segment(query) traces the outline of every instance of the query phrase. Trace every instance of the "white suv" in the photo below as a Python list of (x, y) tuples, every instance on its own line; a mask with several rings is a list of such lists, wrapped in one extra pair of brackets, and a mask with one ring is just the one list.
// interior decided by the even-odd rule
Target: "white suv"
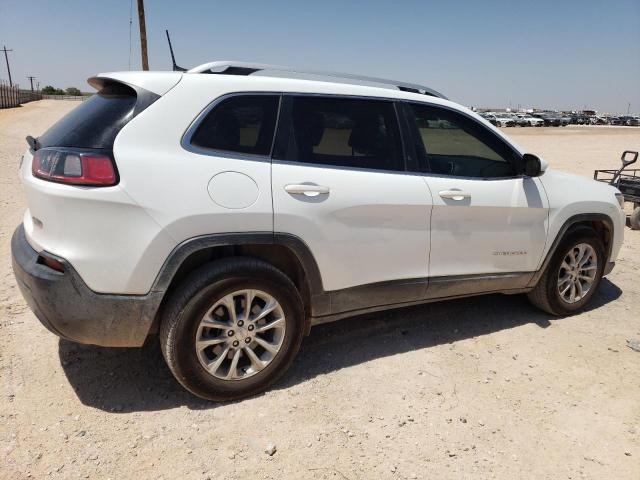
[(252, 395), (266, 388), (284, 373), (312, 325), (373, 311), (485, 293), (527, 293), (534, 304), (553, 315), (568, 315), (584, 307), (613, 266), (623, 240), (624, 216), (616, 188), (587, 179), (548, 170), (545, 162), (524, 151), (479, 116), (426, 87), (385, 80), (327, 73), (293, 71), (280, 67), (214, 61), (186, 72), (127, 72), (102, 74), (88, 80), (99, 91), (37, 139), (27, 137), (30, 147), (23, 157), (21, 172), (29, 207), (12, 240), (13, 267), (22, 293), (41, 322), (54, 333), (71, 341), (112, 347), (142, 345), (151, 333), (158, 333), (165, 359), (179, 383), (195, 394), (206, 399), (227, 400)]

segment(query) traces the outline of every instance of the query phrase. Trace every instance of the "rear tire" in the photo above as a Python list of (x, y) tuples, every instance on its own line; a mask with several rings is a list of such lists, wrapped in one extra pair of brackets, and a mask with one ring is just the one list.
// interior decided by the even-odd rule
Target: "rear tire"
[[(527, 295), (533, 305), (553, 315), (561, 316), (574, 314), (584, 308), (596, 292), (601, 280), (606, 261), (605, 250), (602, 241), (595, 231), (589, 227), (577, 227), (567, 233), (558, 246), (535, 288)], [(596, 262), (585, 260), (584, 270), (576, 267), (575, 280), (573, 280), (574, 273), (564, 267), (570, 262), (566, 258), (574, 258), (571, 254), (577, 255), (580, 248), (593, 253)], [(571, 301), (563, 296), (562, 291), (569, 286), (569, 291), (563, 295), (571, 294), (571, 284), (576, 282), (580, 282), (580, 286), (576, 287), (574, 301)], [(593, 277), (586, 292), (582, 293), (587, 283), (586, 277), (591, 276), (593, 271)], [(580, 278), (585, 277), (584, 283)], [(577, 263), (579, 267), (580, 258)], [(580, 293), (576, 292), (578, 288)]]
[(196, 396), (213, 401), (229, 401), (254, 395), (265, 390), (280, 378), (292, 363), (300, 347), (304, 332), (305, 313), (299, 292), (289, 278), (275, 267), (258, 259), (238, 257), (214, 261), (194, 271), (174, 290), (164, 306), (161, 314), (160, 341), (163, 355), (172, 373), (181, 385)]

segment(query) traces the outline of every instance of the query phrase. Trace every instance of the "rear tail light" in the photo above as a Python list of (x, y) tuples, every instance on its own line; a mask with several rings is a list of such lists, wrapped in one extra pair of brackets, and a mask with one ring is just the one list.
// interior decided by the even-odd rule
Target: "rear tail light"
[(32, 172), (35, 177), (54, 182), (77, 185), (92, 186), (111, 186), (117, 184), (118, 178), (113, 160), (110, 156), (100, 152), (93, 152), (70, 150), (50, 149), (39, 149), (34, 155), (32, 165)]

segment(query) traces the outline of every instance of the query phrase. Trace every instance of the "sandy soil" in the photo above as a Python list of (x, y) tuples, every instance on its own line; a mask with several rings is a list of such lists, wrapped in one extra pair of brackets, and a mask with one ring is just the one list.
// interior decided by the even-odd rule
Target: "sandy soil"
[[(267, 478), (369, 479), (376, 478), (617, 478), (640, 478), (640, 354), (627, 347), (626, 339), (640, 339), (640, 233), (626, 229), (626, 240), (616, 269), (603, 283), (588, 312), (557, 320), (532, 308), (523, 296), (490, 296), (428, 305), (316, 327), (305, 343), (293, 369), (277, 387), (260, 397), (223, 406), (200, 401), (185, 393), (170, 376), (155, 341), (140, 349), (108, 349), (76, 345), (59, 339), (45, 331), (25, 305), (14, 283), (9, 258), (9, 239), (26, 206), (16, 173), (26, 134), (38, 134), (76, 104), (70, 102), (44, 101), (0, 112), (0, 307), (0, 426), (1, 478)], [(640, 149), (640, 129), (595, 127), (509, 129), (505, 131), (532, 151), (543, 155), (555, 167), (591, 177), (593, 168), (616, 167), (623, 148)], [(270, 441), (277, 446), (273, 457), (263, 453)]]

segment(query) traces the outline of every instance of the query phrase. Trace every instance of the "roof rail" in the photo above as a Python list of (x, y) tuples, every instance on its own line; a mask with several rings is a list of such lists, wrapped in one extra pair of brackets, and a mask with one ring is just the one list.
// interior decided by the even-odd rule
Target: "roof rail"
[(257, 64), (245, 62), (225, 61), (217, 61), (204, 64), (191, 69), (186, 73), (197, 73), (239, 75), (247, 76), (257, 72), (270, 71), (268, 72), (289, 73), (326, 77), (339, 78), (355, 81), (378, 84), (384, 88), (391, 88), (409, 92), (421, 94), (447, 99), (444, 95), (430, 88), (425, 86), (392, 80), (337, 72), (310, 70), (293, 67), (264, 64)]

